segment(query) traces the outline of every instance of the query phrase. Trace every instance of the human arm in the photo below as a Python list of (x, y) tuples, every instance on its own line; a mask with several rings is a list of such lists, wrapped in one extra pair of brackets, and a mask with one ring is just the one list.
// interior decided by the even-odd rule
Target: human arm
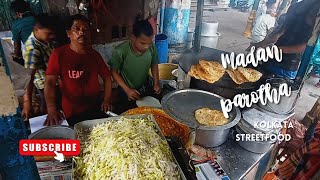
[(159, 81), (159, 72), (158, 65), (159, 61), (158, 54), (157, 50), (154, 44), (152, 46), (152, 60), (151, 71), (154, 83), (153, 88), (156, 94), (159, 94), (161, 91), (161, 89)]
[(246, 51), (249, 51), (253, 45), (254, 47), (255, 45), (256, 49), (261, 47), (264, 48), (268, 46), (277, 42), (277, 41), (284, 32), (285, 30), (285, 21), (286, 15), (285, 17), (284, 15), (280, 17), (278, 21), (278, 25), (272, 28), (273, 27), (268, 24), (270, 23), (268, 23), (265, 25), (268, 33), (264, 40), (261, 41), (257, 43), (252, 43), (248, 48)]
[(49, 61), (48, 66), (46, 71), (44, 91), (46, 102), (48, 114), (46, 121), (45, 120), (44, 125), (48, 126), (60, 124), (58, 123), (65, 118), (62, 112), (61, 112), (57, 109), (56, 100), (57, 97), (56, 92), (56, 86), (59, 76), (60, 68), (59, 70), (58, 56), (55, 51), (51, 54)]
[(98, 68), (98, 72), (99, 76), (103, 79), (104, 85), (104, 96), (103, 101), (101, 106), (101, 110), (104, 112), (106, 112), (111, 110), (111, 103), (112, 89), (112, 85), (111, 74), (108, 67), (107, 66), (103, 59), (99, 53), (97, 53)]
[(159, 94), (161, 90), (159, 80), (159, 75), (158, 64), (154, 64), (153, 66), (152, 64), (151, 70), (154, 82), (154, 87), (153, 87), (156, 94)]
[(33, 91), (35, 87), (34, 82), (35, 74), (37, 70), (37, 65), (36, 65), (39, 60), (38, 51), (32, 47), (28, 48), (27, 48), (24, 59), (25, 61), (25, 68), (30, 69), (30, 79), (26, 87), (24, 97), (23, 95), (24, 101), (22, 113), (22, 117), (27, 120), (29, 119), (32, 114), (32, 97)]
[(64, 118), (63, 114), (57, 109), (56, 102), (56, 85), (58, 78), (58, 76), (52, 75), (46, 75), (45, 86), (44, 92), (47, 105), (48, 116), (45, 122), (44, 121), (44, 125), (48, 126), (60, 124), (58, 123), (64, 119)]
[(290, 46), (282, 46), (278, 47), (283, 51), (281, 52), (291, 54), (296, 53), (303, 53), (307, 45), (307, 43), (301, 43), (301, 44)]
[(31, 72), (31, 77), (26, 87), (24, 96), (23, 97), (23, 105), (22, 116), (25, 120), (29, 120), (32, 114), (32, 97), (34, 86), (34, 82), (33, 84), (34, 77), (36, 70), (33, 69)]
[(131, 88), (127, 85), (118, 71), (114, 69), (111, 70), (113, 79), (117, 82), (120, 87), (125, 91), (127, 95), (129, 100), (136, 100), (140, 99), (140, 93), (136, 90)]
[(126, 93), (128, 97), (129, 100), (136, 100), (140, 99), (140, 93), (136, 90), (128, 86), (122, 77), (120, 73), (120, 71), (122, 67), (123, 62), (123, 58), (122, 53), (115, 49), (112, 53), (112, 57), (109, 62), (109, 64), (111, 68), (111, 73), (113, 78), (118, 84)]
[(14, 51), (13, 58), (16, 59), (22, 57), (21, 42), (22, 41), (20, 33), (21, 32), (17, 26), (15, 22), (12, 25), (12, 30), (11, 28), (12, 34), (12, 40), (14, 43)]
[(112, 84), (111, 77), (109, 76), (105, 78), (104, 79), (104, 97), (103, 102), (101, 107), (103, 112), (110, 111), (111, 109), (111, 104), (112, 88)]
[(17, 59), (22, 57), (21, 42), (22, 41), (14, 41), (14, 50), (13, 59)]
[(253, 46), (255, 46), (257, 48), (261, 47), (263, 48), (268, 46), (268, 45), (276, 43), (277, 41), (283, 33), (285, 31), (282, 31), (278, 32), (271, 32), (265, 39), (260, 42), (256, 43), (253, 43), (250, 48)]

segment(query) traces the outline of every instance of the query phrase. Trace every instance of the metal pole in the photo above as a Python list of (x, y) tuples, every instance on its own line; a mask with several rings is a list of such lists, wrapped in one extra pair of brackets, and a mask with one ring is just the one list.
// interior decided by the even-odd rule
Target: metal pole
[(203, 14), (204, 0), (199, 0), (197, 1), (197, 5), (196, 22), (195, 35), (194, 46), (196, 51), (199, 52), (201, 50), (201, 46), (200, 42), (201, 38), (201, 30), (202, 28)]
[(163, 32), (164, 17), (165, 5), (165, 0), (161, 0), (160, 16), (160, 20), (159, 33), (162, 34)]

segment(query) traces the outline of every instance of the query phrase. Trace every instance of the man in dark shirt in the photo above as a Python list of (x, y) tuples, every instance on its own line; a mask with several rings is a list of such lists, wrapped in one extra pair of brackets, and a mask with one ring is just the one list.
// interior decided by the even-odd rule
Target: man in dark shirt
[(317, 14), (320, 7), (320, 3), (316, 0), (310, 0), (298, 3), (292, 4), (283, 18), (285, 18), (283, 22), (277, 26), (273, 33), (270, 34), (265, 40), (255, 44), (252, 46), (260, 47), (264, 47), (270, 44), (276, 44), (281, 50), (282, 48), (283, 56), (282, 62), (279, 63), (273, 60), (269, 60), (269, 62), (262, 65), (262, 69), (268, 74), (274, 75), (280, 77), (290, 79), (295, 79), (297, 74), (298, 69), (301, 61), (301, 56), (304, 51), (308, 41), (311, 37)]
[(27, 1), (21, 0), (16, 0), (11, 3), (11, 8), (14, 12), (18, 19), (13, 22), (11, 26), (12, 35), (13, 35), (12, 39), (14, 42), (14, 51), (13, 60), (17, 62), (23, 66), (24, 62), (22, 56), (21, 46), (21, 42), (24, 44), (30, 35), (32, 33), (35, 22), (35, 20), (33, 16), (29, 5)]

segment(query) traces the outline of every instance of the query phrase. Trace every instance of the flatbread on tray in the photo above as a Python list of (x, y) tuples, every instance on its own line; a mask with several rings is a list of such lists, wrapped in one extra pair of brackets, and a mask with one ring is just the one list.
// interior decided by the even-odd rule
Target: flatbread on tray
[(241, 84), (247, 82), (248, 82), (248, 81), (243, 74), (238, 71), (237, 69), (232, 69), (230, 68), (227, 70), (226, 71), (234, 82), (237, 84)]
[(258, 71), (251, 68), (247, 68), (239, 67), (236, 69), (250, 82), (255, 82), (259, 80), (262, 76), (262, 75), (263, 74)]
[(220, 126), (226, 124), (228, 121), (228, 119), (224, 117), (223, 112), (217, 110), (206, 108), (202, 108), (195, 111), (195, 119), (201, 124), (207, 126)]

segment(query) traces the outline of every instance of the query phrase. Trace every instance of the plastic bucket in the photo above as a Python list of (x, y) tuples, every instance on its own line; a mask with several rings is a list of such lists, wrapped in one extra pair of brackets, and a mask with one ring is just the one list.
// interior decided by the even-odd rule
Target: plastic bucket
[(155, 43), (158, 53), (159, 61), (160, 65), (162, 63), (167, 63), (168, 61), (168, 37), (164, 34), (159, 34), (157, 35), (156, 35), (155, 39)]

